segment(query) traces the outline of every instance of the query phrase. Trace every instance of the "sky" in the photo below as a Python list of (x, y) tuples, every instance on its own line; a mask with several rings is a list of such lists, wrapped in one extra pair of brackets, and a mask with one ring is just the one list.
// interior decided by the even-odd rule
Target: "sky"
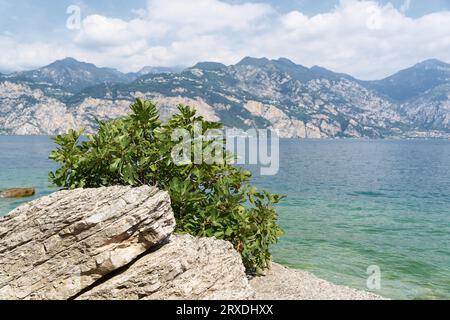
[(434, 58), (450, 62), (450, 0), (236, 0), (58, 0), (0, 0), (0, 72), (5, 73), (36, 68), (66, 57), (72, 57), (104, 67), (112, 67), (124, 72), (136, 71), (145, 66), (190, 66), (200, 61), (215, 61), (233, 65), (246, 56), (274, 58), (285, 57), (308, 67), (319, 65), (335, 71), (347, 73), (361, 79), (379, 79), (424, 60)]

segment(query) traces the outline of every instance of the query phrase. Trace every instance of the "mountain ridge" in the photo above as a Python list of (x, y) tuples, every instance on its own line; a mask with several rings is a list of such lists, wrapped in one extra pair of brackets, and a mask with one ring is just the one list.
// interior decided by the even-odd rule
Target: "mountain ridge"
[(168, 69), (147, 69), (150, 73), (140, 74), (124, 74), (114, 69), (102, 68), (70, 58), (56, 61), (50, 65), (18, 75), (0, 76), (0, 134), (52, 134), (62, 132), (70, 126), (85, 127), (90, 131), (95, 131), (95, 118), (108, 119), (126, 114), (129, 103), (137, 97), (152, 99), (159, 103), (163, 118), (174, 112), (178, 103), (190, 104), (197, 107), (200, 113), (212, 120), (220, 120), (228, 127), (247, 128), (267, 128), (278, 130), (282, 137), (309, 138), (361, 137), (372, 138), (395, 137), (448, 137), (450, 132), (449, 100), (450, 90), (450, 65), (435, 59), (430, 59), (398, 72), (382, 80), (364, 81), (343, 73), (338, 73), (319, 66), (307, 67), (295, 63), (285, 58), (274, 59), (246, 57), (233, 66), (215, 62), (200, 62), (189, 68), (172, 72)]
[(115, 69), (102, 67), (98, 67), (91, 63), (81, 62), (73, 58), (68, 57), (64, 59), (58, 60), (48, 65), (34, 70), (17, 72), (9, 75), (9, 78), (16, 78), (17, 80), (21, 80), (40, 83), (45, 83), (61, 87), (71, 92), (76, 92), (86, 87), (106, 82), (117, 83), (126, 82), (130, 80), (126, 75)]
[(390, 76), (380, 80), (370, 81), (365, 82), (368, 86), (382, 94), (384, 94), (395, 101), (403, 102), (416, 97), (435, 87), (450, 81), (450, 65), (442, 61), (435, 59), (429, 59), (418, 63), (411, 67), (400, 71)]

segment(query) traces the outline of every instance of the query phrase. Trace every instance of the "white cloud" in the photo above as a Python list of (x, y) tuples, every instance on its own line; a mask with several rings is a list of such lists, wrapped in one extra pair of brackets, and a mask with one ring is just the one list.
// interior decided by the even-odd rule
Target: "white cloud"
[(294, 11), (278, 17), (279, 23), (278, 27), (268, 34), (257, 36), (249, 46), (253, 48), (253, 54), (275, 57), (280, 56), (286, 56), (291, 58), (295, 61), (309, 66), (314, 65), (320, 65), (337, 71), (346, 72), (361, 78), (368, 79), (380, 78), (421, 61), (433, 57), (450, 62), (450, 35), (448, 31), (450, 27), (450, 12), (438, 12), (415, 19), (408, 17), (390, 4), (382, 5), (375, 1), (343, 0), (335, 9), (330, 12), (309, 17), (298, 11)]
[[(162, 0), (149, 0), (146, 9), (133, 10), (137, 17), (129, 21), (97, 15), (92, 15), (84, 18), (82, 22), (82, 28), (73, 38), (74, 43), (86, 52), (91, 51), (93, 62), (108, 60), (109, 66), (116, 66), (125, 71), (133, 71), (145, 65), (189, 65), (201, 60), (222, 60), (229, 62), (237, 59), (238, 55), (233, 53), (238, 42), (243, 40), (262, 28), (267, 21), (267, 17), (275, 11), (267, 4), (231, 4), (216, 0), (197, 0), (193, 1), (175, 0), (168, 1)], [(100, 60), (95, 61), (94, 56)], [(98, 53), (103, 54), (103, 59)]]
[(2, 53), (0, 55), (0, 70), (9, 71), (18, 71), (30, 69), (37, 66), (41, 66), (68, 53), (65, 50), (52, 44), (38, 42), (32, 43), (26, 43), (28, 42), (21, 43), (15, 40), (11, 34), (0, 34), (0, 49)]
[(341, 0), (340, 4), (329, 12), (308, 16), (298, 10), (282, 14), (267, 4), (257, 3), (246, 3), (232, 4), (217, 0), (196, 0), (192, 1), (178, 0), (149, 0), (146, 7), (134, 11), (136, 15), (132, 20), (126, 20), (98, 15), (86, 16), (82, 22), (82, 29), (71, 35), (72, 39), (66, 43), (44, 44), (40, 43), (22, 44), (15, 42), (11, 36), (0, 36), (0, 48), (3, 52), (0, 58), (0, 69), (20, 69), (43, 64), (64, 56), (72, 56), (104, 66), (117, 67), (124, 71), (134, 71), (145, 65), (191, 65), (199, 61), (210, 60), (233, 64), (246, 55), (274, 58), (282, 56), (308, 66), (319, 65), (338, 71), (345, 72), (361, 78), (379, 78), (424, 59), (435, 57), (450, 62), (450, 11), (438, 12), (415, 19), (405, 16), (411, 1), (405, 1), (400, 10), (390, 4), (382, 5), (375, 1)]
[(161, 37), (165, 35), (168, 30), (168, 25), (158, 24), (148, 20), (138, 19), (127, 21), (115, 18), (110, 18), (99, 15), (92, 15), (85, 18), (82, 22), (82, 27), (80, 31), (74, 38), (75, 43), (85, 46), (104, 47), (126, 45), (135, 41), (144, 40), (155, 37)]
[(168, 24), (179, 31), (182, 35), (199, 34), (208, 32), (221, 31), (228, 29), (237, 32), (244, 32), (251, 28), (254, 23), (274, 10), (269, 5), (253, 3), (233, 4), (226, 3), (218, 0), (197, 0), (193, 1), (177, 0), (166, 1), (162, 0), (152, 0), (148, 2), (148, 18), (152, 21)]

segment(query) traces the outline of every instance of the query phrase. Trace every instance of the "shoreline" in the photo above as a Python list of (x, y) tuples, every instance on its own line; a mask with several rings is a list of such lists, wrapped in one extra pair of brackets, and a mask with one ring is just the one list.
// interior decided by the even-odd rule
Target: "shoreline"
[[(450, 141), (450, 133), (449, 135), (435, 136), (397, 136), (375, 137), (341, 137), (337, 136), (333, 137), (309, 138), (290, 137), (280, 138), (278, 139), (283, 140), (318, 141), (441, 141)], [(0, 134), (0, 138), (16, 137), (20, 138), (33, 137), (47, 137), (49, 138), (57, 136), (58, 134), (4, 134)], [(236, 129), (235, 127), (230, 129)]]
[(366, 291), (356, 289), (341, 285), (337, 285), (317, 277), (310, 272), (299, 269), (294, 269), (283, 266), (277, 263), (272, 263), (272, 268), (266, 271), (265, 275), (260, 277), (255, 277), (249, 280), (250, 286), (255, 292), (255, 300), (389, 300), (379, 295)]

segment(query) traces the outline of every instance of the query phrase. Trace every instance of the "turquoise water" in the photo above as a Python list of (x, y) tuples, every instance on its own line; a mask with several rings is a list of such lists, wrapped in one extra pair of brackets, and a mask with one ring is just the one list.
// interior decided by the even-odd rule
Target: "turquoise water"
[(24, 199), (0, 199), (0, 216), (1, 216), (23, 203), (48, 194), (56, 189), (51, 188), (48, 179), (48, 172), (56, 168), (48, 158), (49, 153), (53, 147), (53, 143), (48, 137), (36, 136), (0, 136), (0, 189), (19, 187), (36, 187), (36, 196)]
[[(381, 270), (381, 288), (375, 292), (391, 298), (410, 299), (431, 299), (450, 298), (450, 141), (382, 141), (338, 140), (331, 141), (297, 140), (282, 140), (280, 148), (281, 157), (280, 170), (276, 176), (256, 176), (254, 180), (256, 184), (275, 192), (287, 194), (288, 198), (279, 207), (280, 221), (287, 235), (272, 249), (275, 261), (294, 267), (308, 270), (320, 277), (336, 283), (366, 290), (367, 267), (376, 264)], [(36, 186), (39, 196), (55, 191), (48, 187), (47, 172), (55, 167), (46, 159), (53, 143), (46, 137), (0, 137), (0, 188), (23, 186)], [(0, 214), (5, 214), (22, 202), (0, 199)]]

